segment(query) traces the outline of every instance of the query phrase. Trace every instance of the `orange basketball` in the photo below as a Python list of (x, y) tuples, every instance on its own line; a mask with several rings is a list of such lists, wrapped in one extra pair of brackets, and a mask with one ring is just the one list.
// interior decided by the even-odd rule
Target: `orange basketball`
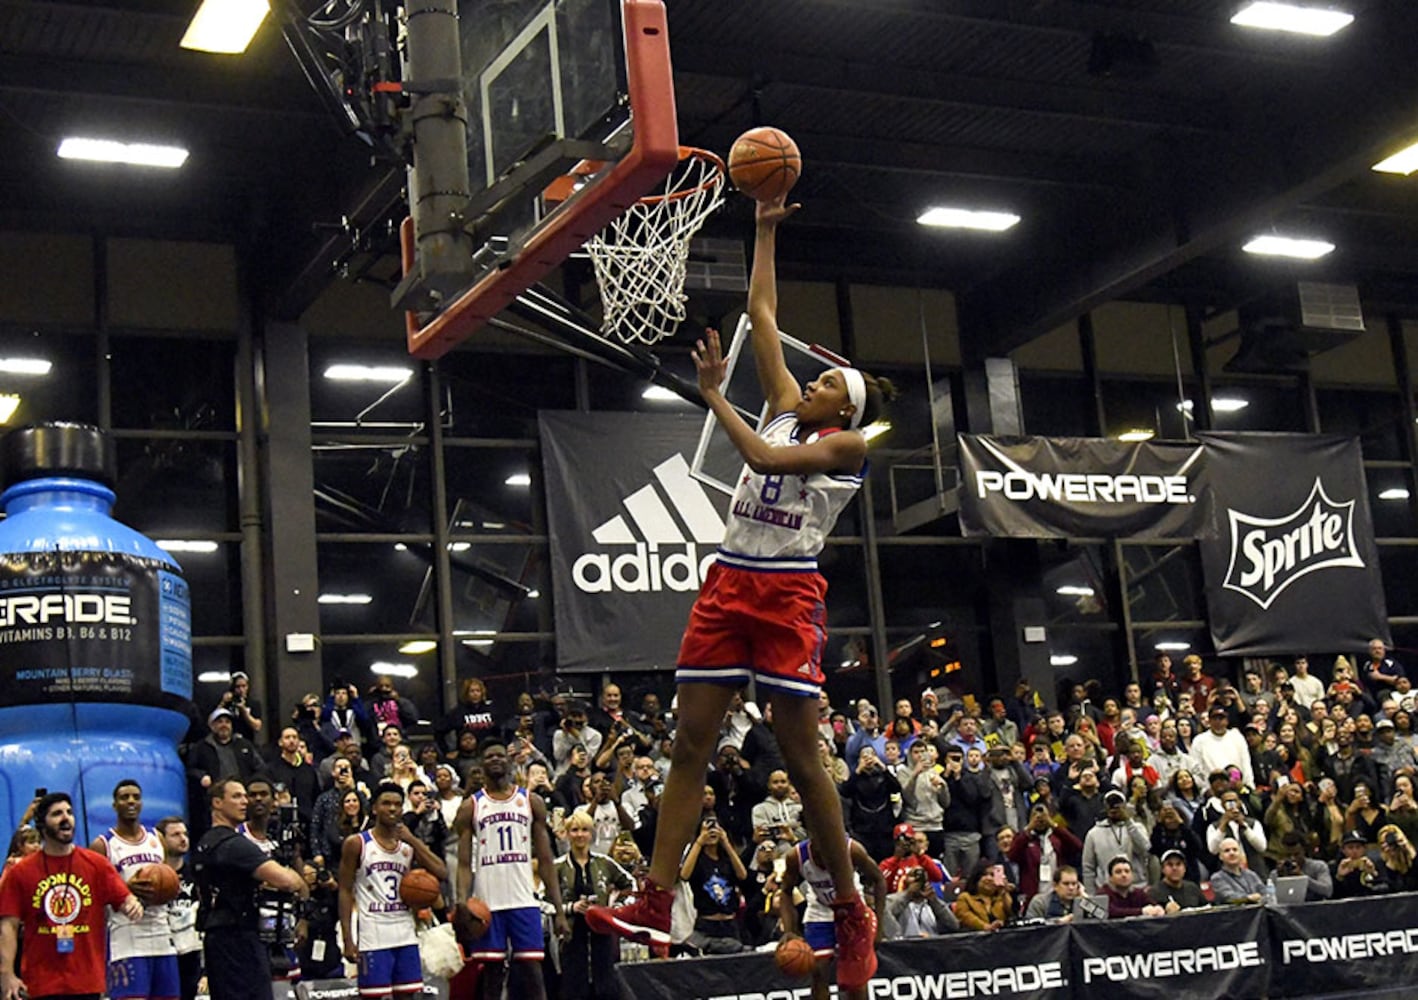
[(811, 945), (801, 938), (787, 938), (779, 942), (775, 950), (775, 961), (780, 970), (790, 978), (804, 978), (811, 975), (815, 967), (816, 959)]
[(786, 194), (801, 176), (802, 164), (798, 147), (786, 133), (774, 127), (758, 127), (745, 132), (735, 140), (729, 154), (728, 167), (731, 180), (738, 191), (758, 201), (770, 201)]
[(401, 882), (399, 893), (401, 899), (411, 910), (419, 910), (433, 905), (441, 894), (440, 882), (428, 871), (421, 869), (411, 869), (404, 876)]
[(146, 890), (149, 898), (144, 901), (159, 904), (170, 902), (180, 894), (180, 880), (177, 872), (167, 864), (159, 863), (151, 863), (142, 866), (135, 872), (129, 884)]
[(478, 933), (484, 932), (491, 922), (491, 911), (484, 901), (476, 897), (470, 897), (465, 904), (469, 919)]

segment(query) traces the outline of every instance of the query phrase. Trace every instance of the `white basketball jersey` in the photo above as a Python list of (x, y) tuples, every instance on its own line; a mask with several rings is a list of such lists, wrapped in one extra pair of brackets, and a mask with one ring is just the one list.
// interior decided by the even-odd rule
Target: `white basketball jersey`
[[(166, 904), (145, 905), (143, 917), (135, 922), (117, 911), (111, 911), (109, 919), (109, 961), (139, 957), (175, 954), (170, 934)], [(104, 837), (108, 858), (123, 879), (128, 882), (140, 868), (148, 864), (165, 863), (165, 852), (160, 839), (155, 832), (142, 828), (142, 834), (138, 843), (131, 843), (122, 838), (115, 829), (110, 828)]]
[[(831, 903), (837, 896), (834, 880), (829, 872), (812, 857), (809, 847), (809, 841), (801, 841), (796, 846), (802, 883), (806, 886), (806, 906), (803, 917), (803, 923), (822, 922), (833, 922), (834, 918)], [(860, 877), (854, 870), (854, 885), (861, 890)]]
[(418, 941), (412, 913), (400, 897), (400, 885), (412, 865), (413, 850), (410, 845), (399, 842), (392, 851), (384, 849), (374, 837), (372, 831), (361, 832), (361, 853), (355, 881), (355, 903), (357, 947), (360, 951), (379, 950), (413, 944)]
[[(817, 473), (808, 475), (756, 473), (744, 465), (731, 504), (730, 513), (718, 559), (726, 564), (749, 569), (761, 569), (768, 560), (773, 570), (816, 570), (816, 558), (839, 516), (862, 485), (866, 464), (858, 474)], [(823, 435), (816, 431), (799, 440), (800, 426), (792, 410), (775, 416), (758, 434), (769, 445), (788, 446), (813, 443)]]
[(532, 877), (532, 811), (526, 790), (518, 786), (507, 799), (497, 799), (480, 789), (474, 796), (472, 826), (477, 864), (473, 894), (483, 900), (491, 911), (531, 907), (537, 906)]

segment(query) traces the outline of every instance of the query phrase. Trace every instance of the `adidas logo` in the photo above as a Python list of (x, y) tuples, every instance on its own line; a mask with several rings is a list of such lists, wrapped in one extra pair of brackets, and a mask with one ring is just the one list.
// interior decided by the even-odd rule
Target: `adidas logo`
[[(678, 452), (653, 468), (654, 481), (622, 498), (627, 517), (618, 513), (591, 531), (597, 546), (632, 546), (631, 550), (615, 555), (601, 551), (586, 551), (572, 563), (572, 579), (577, 588), (585, 593), (697, 591), (723, 537), (725, 524), (701, 485), (691, 477), (688, 463)], [(709, 549), (701, 557), (700, 545)]]

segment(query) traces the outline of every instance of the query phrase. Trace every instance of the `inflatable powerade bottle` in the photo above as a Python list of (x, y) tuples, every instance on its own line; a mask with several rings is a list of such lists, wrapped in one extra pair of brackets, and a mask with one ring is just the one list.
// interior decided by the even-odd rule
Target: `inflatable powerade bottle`
[(11, 431), (0, 442), (4, 489), (0, 501), (7, 517), (0, 524), (0, 806), (9, 830), (14, 830), (38, 789), (67, 792), (73, 798), (79, 844), (113, 825), (112, 792), (119, 779), (134, 779), (142, 786), (146, 826), (166, 815), (186, 813), (185, 775), (176, 747), (189, 726), (185, 710), (192, 693), (190, 599), (177, 563), (151, 540), (111, 518), (115, 464), (108, 438), (94, 426), (55, 422)]

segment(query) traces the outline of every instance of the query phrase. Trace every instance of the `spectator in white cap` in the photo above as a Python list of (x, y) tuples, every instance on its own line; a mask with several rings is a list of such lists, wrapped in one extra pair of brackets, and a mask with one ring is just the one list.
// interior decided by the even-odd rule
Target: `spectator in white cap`
[(1402, 769), (1418, 767), (1418, 763), (1411, 742), (1397, 740), (1397, 732), (1393, 720), (1389, 718), (1381, 718), (1375, 725), (1374, 732), (1375, 740), (1370, 756), (1376, 762), (1383, 765), (1386, 770), (1380, 772), (1381, 778), (1386, 777), (1389, 788), (1383, 790), (1386, 794), (1391, 792), (1392, 776)]

